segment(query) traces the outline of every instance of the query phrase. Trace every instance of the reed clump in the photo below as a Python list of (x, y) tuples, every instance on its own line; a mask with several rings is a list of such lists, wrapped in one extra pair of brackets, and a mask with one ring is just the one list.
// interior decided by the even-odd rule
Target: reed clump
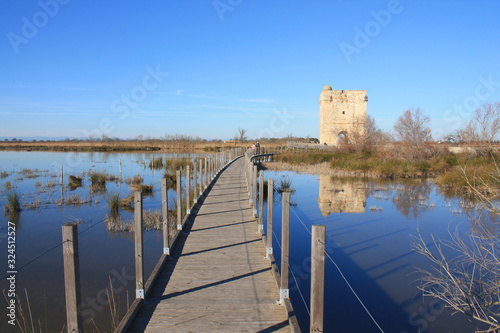
[(133, 177), (134, 178), (129, 177), (125, 178), (124, 182), (128, 185), (136, 184), (140, 184), (142, 183), (144, 179), (143, 178), (140, 174), (138, 174)]
[(0, 177), (1, 179), (5, 178), (9, 176), (9, 173), (5, 171), (1, 171), (0, 173)]
[(152, 195), (154, 191), (153, 189), (153, 185), (152, 184), (148, 185), (144, 184), (132, 184), (131, 186), (134, 191), (139, 191), (143, 193), (143, 195)]
[(292, 186), (292, 182), (290, 177), (287, 175), (282, 175), (276, 182), (276, 183), (275, 187), (277, 192), (280, 194), (285, 191), (295, 192), (295, 190)]
[(173, 190), (176, 186), (177, 182), (176, 175), (175, 175), (171, 173), (167, 170), (164, 171), (163, 178), (165, 178), (167, 181), (167, 188), (170, 189), (172, 188)]
[(96, 171), (92, 171), (89, 173), (92, 186), (105, 186), (107, 177), (107, 174), (103, 172)]
[(5, 190), (10, 191), (13, 187), (13, 186), (10, 181), (6, 181), (4, 185), (5, 189)]
[(7, 194), (7, 202), (4, 206), (4, 212), (9, 213), (16, 213), (21, 211), (22, 210), (20, 202), (20, 197), (16, 192), (12, 192)]
[(109, 208), (110, 214), (117, 213), (119, 212), (119, 209), (121, 205), (121, 201), (122, 199), (120, 193), (111, 193), (107, 195), (106, 200)]
[(22, 205), (23, 209), (32, 210), (36, 210), (41, 208), (41, 199), (36, 199), (35, 201), (31, 202), (25, 203)]
[(193, 165), (193, 159), (189, 157), (183, 157), (179, 158), (174, 158), (166, 159), (164, 167), (166, 171), (170, 171), (173, 174), (175, 174), (176, 170), (182, 169), (186, 169), (188, 165), (192, 167)]
[(159, 170), (157, 169), (162, 169), (164, 165), (163, 158), (164, 157), (160, 156), (158, 157), (154, 157), (150, 160), (149, 164), (149, 168), (152, 169)]
[(40, 176), (38, 168), (33, 170), (31, 169), (27, 169), (25, 168), (21, 170), (22, 175), (26, 178), (35, 178)]
[(85, 204), (90, 202), (90, 199), (86, 199), (76, 194), (74, 194), (66, 199), (66, 204), (71, 205), (77, 206)]

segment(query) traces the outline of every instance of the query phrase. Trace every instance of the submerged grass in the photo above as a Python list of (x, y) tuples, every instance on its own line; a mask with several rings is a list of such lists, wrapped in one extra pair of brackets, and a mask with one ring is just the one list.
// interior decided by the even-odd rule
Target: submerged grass
[(105, 186), (107, 177), (107, 174), (103, 172), (93, 171), (92, 171), (89, 173), (92, 186)]
[(119, 209), (121, 205), (121, 197), (120, 193), (109, 193), (106, 198), (110, 213), (111, 214), (120, 212), (119, 211)]
[(132, 184), (131, 186), (134, 191), (139, 191), (143, 193), (145, 195), (152, 195), (153, 193), (153, 185), (137, 184)]
[(16, 192), (12, 192), (7, 194), (7, 204), (4, 205), (4, 212), (9, 213), (14, 213), (19, 212), (22, 210), (20, 202), (20, 198), (18, 194)]
[(152, 169), (159, 170), (157, 169), (162, 169), (164, 165), (163, 158), (162, 156), (156, 158), (154, 157), (152, 158), (149, 163), (149, 168)]

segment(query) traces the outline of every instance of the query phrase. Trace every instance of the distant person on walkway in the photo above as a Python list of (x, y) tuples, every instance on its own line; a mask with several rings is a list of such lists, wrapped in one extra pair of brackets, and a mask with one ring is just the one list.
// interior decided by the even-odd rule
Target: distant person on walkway
[(256, 153), (256, 146), (254, 143), (252, 146), (252, 154), (255, 155)]
[(256, 154), (260, 154), (260, 144), (261, 143), (257, 142), (256, 147)]

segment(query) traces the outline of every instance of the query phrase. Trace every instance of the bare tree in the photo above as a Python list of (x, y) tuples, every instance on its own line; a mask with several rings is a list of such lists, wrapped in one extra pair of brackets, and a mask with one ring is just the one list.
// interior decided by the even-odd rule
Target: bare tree
[(418, 107), (414, 108), (412, 107), (404, 112), (397, 120), (394, 126), (396, 137), (404, 146), (406, 155), (413, 158), (421, 158), (425, 156), (425, 153), (428, 148), (429, 144), (432, 140), (431, 130), (429, 126), (430, 122), (430, 118), (423, 113)]
[(238, 132), (237, 136), (240, 143), (244, 143), (248, 138), (246, 134), (247, 132), (247, 130), (243, 128), (238, 128)]
[(500, 131), (500, 103), (498, 102), (493, 105), (489, 103), (485, 103), (482, 107), (476, 109), (472, 118), (464, 131), (468, 135), (468, 140), (477, 143), (486, 148), (491, 148), (496, 138)]

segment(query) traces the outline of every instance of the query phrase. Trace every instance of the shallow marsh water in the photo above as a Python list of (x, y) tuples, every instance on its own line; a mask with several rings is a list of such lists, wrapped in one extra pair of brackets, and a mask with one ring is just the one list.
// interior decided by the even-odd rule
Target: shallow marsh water
[[(442, 240), (450, 239), (450, 232), (457, 230), (461, 233), (469, 232), (473, 223), (467, 218), (476, 215), (482, 210), (478, 205), (457, 197), (446, 197), (432, 181), (421, 180), (402, 182), (390, 182), (336, 179), (326, 175), (311, 175), (288, 172), (265, 172), (265, 178), (290, 179), (295, 190), (291, 195), (290, 232), (290, 265), (293, 272), (290, 276), (290, 295), (302, 330), (307, 332), (309, 323), (311, 226), (315, 224), (324, 224), (326, 228), (326, 250), (331, 258), (326, 257), (325, 278), (325, 332), (378, 332), (377, 324), (384, 332), (475, 332), (475, 326), (465, 315), (451, 313), (441, 301), (421, 297), (418, 269), (430, 269), (429, 260), (413, 251), (412, 247), (419, 230), (427, 244), (431, 243), (431, 235)], [(281, 262), (280, 243), (281, 204), (279, 194), (274, 203), (274, 231), (277, 237), (274, 241), (274, 251), (277, 262)], [(496, 227), (496, 217), (489, 217), (483, 226), (494, 232)], [(362, 302), (363, 306), (345, 282), (344, 277)], [(456, 253), (444, 250), (452, 258)], [(377, 325), (363, 307), (367, 308)]]
[[(16, 279), (16, 289), (28, 322), (32, 322), (28, 310), (28, 297), (35, 328), (41, 327), (42, 332), (60, 332), (66, 322), (62, 252), (62, 239), (61, 226), (67, 222), (78, 221), (80, 261), (83, 320), (86, 331), (110, 331), (110, 312), (107, 293), (112, 283), (118, 311), (121, 316), (126, 312), (127, 306), (135, 297), (134, 233), (109, 231), (104, 220), (109, 210), (106, 200), (108, 193), (119, 193), (123, 199), (132, 193), (130, 186), (119, 180), (119, 161), (122, 161), (122, 180), (140, 174), (144, 179), (144, 184), (153, 184), (154, 195), (144, 197), (144, 209), (161, 209), (160, 181), (164, 170), (152, 170), (147, 166), (153, 157), (196, 157), (188, 154), (128, 153), (71, 153), (49, 152), (0, 152), (0, 171), (5, 172), (0, 180), (0, 206), (5, 205), (7, 193), (14, 191), (20, 196), (22, 204), (32, 203), (39, 199), (42, 206), (38, 209), (24, 209), (18, 214), (1, 214), (0, 231), (0, 242), (2, 257), (0, 264), (0, 277), (5, 277), (7, 270), (7, 222), (16, 222), (16, 266), (19, 270)], [(155, 230), (144, 231), (145, 279), (149, 276), (163, 250), (161, 233)], [(104, 172), (115, 176), (118, 180), (106, 182), (105, 191), (93, 193), (89, 190), (90, 180), (88, 174), (90, 170)], [(69, 175), (83, 176), (83, 186), (72, 190), (67, 186)], [(19, 332), (19, 329), (11, 327), (5, 319), (0, 321), (0, 332)], [(77, 196), (86, 203), (74, 205), (66, 203), (71, 196)], [(121, 211), (120, 215), (125, 220), (133, 220), (133, 212)], [(64, 186), (60, 186), (60, 165), (64, 169)], [(8, 289), (7, 280), (1, 279), (0, 286), (1, 290)], [(169, 199), (175, 198), (175, 192), (169, 189)], [(6, 191), (5, 185), (11, 183), (12, 189)], [(61, 205), (61, 197), (67, 200)]]
[[(470, 231), (471, 225), (467, 216), (475, 213), (475, 206), (459, 198), (446, 198), (436, 186), (427, 181), (399, 182), (384, 182), (333, 179), (329, 176), (265, 171), (265, 178), (279, 179), (286, 174), (296, 191), (292, 195), (290, 264), (294, 276), (290, 276), (291, 298), (303, 330), (308, 331), (308, 310), (302, 299), (309, 303), (310, 249), (310, 231), (313, 224), (326, 225), (327, 251), (380, 327), (386, 332), (472, 332), (476, 328), (465, 316), (453, 315), (439, 302), (421, 298), (416, 268), (429, 268), (429, 262), (412, 250), (413, 236), (417, 235), (417, 226), (426, 240), (430, 242), (430, 234), (448, 240), (450, 230)], [(5, 204), (8, 191), (4, 186), (8, 181), (24, 203), (40, 200), (42, 208), (33, 210), (25, 209), (17, 216), (2, 214), (0, 222), (0, 242), (2, 257), (0, 261), (0, 278), (7, 272), (7, 221), (16, 222), (16, 267), (26, 266), (17, 272), (16, 288), (29, 322), (27, 294), (35, 326), (46, 332), (60, 332), (65, 323), (64, 284), (61, 242), (61, 225), (78, 218), (83, 222), (79, 225), (82, 307), (86, 331), (93, 331), (96, 325), (101, 332), (110, 331), (110, 313), (106, 295), (112, 281), (119, 313), (123, 315), (135, 296), (135, 283), (133, 234), (126, 232), (110, 232), (102, 222), (108, 212), (106, 193), (119, 192), (124, 198), (131, 193), (131, 187), (120, 181), (108, 182), (104, 193), (89, 194), (89, 176), (85, 174), (83, 186), (71, 191), (67, 185), (69, 175), (79, 175), (90, 170), (102, 171), (119, 176), (118, 160), (122, 160), (122, 180), (140, 173), (146, 184), (154, 184), (154, 195), (145, 197), (144, 209), (161, 209), (161, 197), (158, 191), (163, 171), (151, 171), (147, 166), (153, 157), (196, 157), (187, 154), (116, 153), (0, 152), (0, 171), (8, 172), (0, 181), (0, 205)], [(326, 258), (326, 278), (325, 331), (354, 332), (375, 332), (379, 330), (349, 288), (331, 260)], [(161, 233), (151, 230), (144, 233), (145, 255), (145, 277), (149, 276), (162, 251)], [(275, 193), (274, 212), (274, 254), (280, 262), (281, 199)], [(89, 201), (83, 205), (56, 204), (61, 197), (59, 177), (61, 163), (64, 167), (64, 183), (62, 195), (66, 199), (75, 194)], [(0, 322), (0, 332), (16, 332), (5, 319)], [(24, 169), (38, 169), (39, 176), (32, 178)], [(132, 220), (132, 212), (121, 212), (122, 218)], [(6, 279), (0, 281), (1, 290), (8, 288)], [(486, 227), (494, 229), (496, 221), (492, 220)], [(168, 196), (176, 196), (171, 189)]]

